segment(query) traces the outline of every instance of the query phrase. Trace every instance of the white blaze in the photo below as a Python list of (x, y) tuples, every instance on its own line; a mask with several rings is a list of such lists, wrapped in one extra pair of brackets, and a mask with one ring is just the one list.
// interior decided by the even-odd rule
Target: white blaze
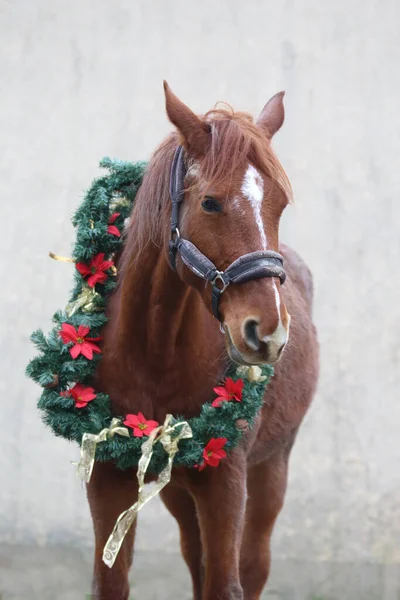
[(254, 214), (256, 223), (258, 227), (260, 234), (262, 246), (265, 251), (267, 248), (267, 241), (263, 222), (261, 214), (261, 209), (264, 193), (263, 179), (258, 171), (251, 165), (249, 165), (245, 173), (241, 189), (242, 194), (248, 199), (252, 207)]
[(290, 319), (290, 315), (288, 315), (287, 331), (282, 323), (281, 314), (281, 301), (279, 292), (275, 281), (272, 281), (272, 284), (274, 292), (277, 311), (279, 320), (278, 325), (275, 331), (270, 335), (264, 337), (262, 341), (266, 342), (273, 342), (277, 347), (281, 347), (284, 344), (286, 344), (289, 336)]
[(279, 317), (279, 322), (281, 322), (280, 310), (280, 306), (281, 300), (280, 302), (280, 297), (275, 281), (273, 281), (273, 286), (276, 304), (277, 309)]

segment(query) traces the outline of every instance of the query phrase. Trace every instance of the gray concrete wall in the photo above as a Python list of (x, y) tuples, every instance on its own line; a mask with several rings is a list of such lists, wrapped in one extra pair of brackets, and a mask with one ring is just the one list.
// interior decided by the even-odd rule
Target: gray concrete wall
[[(399, 290), (400, 218), (400, 94), (400, 3), (396, 0), (225, 0), (181, 1), (85, 0), (0, 0), (0, 65), (1, 99), (0, 121), (1, 277), (1, 368), (0, 541), (10, 557), (13, 549), (31, 543), (47, 548), (52, 544), (79, 546), (81, 553), (92, 544), (91, 524), (83, 492), (68, 461), (77, 458), (77, 448), (53, 437), (41, 424), (35, 403), (40, 390), (23, 376), (23, 370), (33, 351), (27, 337), (36, 327), (50, 328), (50, 314), (66, 303), (72, 274), (70, 266), (49, 261), (47, 251), (68, 255), (74, 235), (69, 218), (97, 170), (96, 165), (103, 154), (131, 160), (146, 158), (170, 128), (164, 114), (162, 80), (166, 78), (176, 93), (196, 111), (204, 112), (220, 99), (256, 115), (270, 95), (285, 88), (287, 119), (274, 144), (295, 188), (295, 205), (287, 210), (282, 223), (282, 239), (300, 251), (314, 271), (316, 290), (315, 317), (321, 335), (322, 371), (318, 395), (302, 429), (293, 454), (287, 501), (274, 535), (275, 565), (294, 565), (300, 558), (313, 566), (307, 571), (288, 571), (311, 582), (303, 595), (284, 591), (285, 575), (275, 580), (276, 597), (305, 600), (326, 591), (330, 598), (397, 598), (397, 576), (400, 559), (400, 402), (400, 294)], [(137, 551), (157, 557), (157, 565), (169, 564), (161, 549), (166, 540), (172, 553), (177, 552), (177, 528), (157, 500), (142, 512)], [(325, 571), (335, 565), (344, 565), (341, 574), (369, 567), (379, 574), (369, 587), (361, 584), (363, 570), (348, 596)], [(17, 574), (7, 592), (24, 582)], [(48, 554), (47, 569), (54, 563)]]

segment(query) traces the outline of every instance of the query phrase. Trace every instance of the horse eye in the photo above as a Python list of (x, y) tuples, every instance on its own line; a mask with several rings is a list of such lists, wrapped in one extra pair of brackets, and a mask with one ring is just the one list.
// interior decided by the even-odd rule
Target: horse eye
[(222, 212), (222, 208), (220, 204), (215, 198), (208, 196), (202, 201), (202, 208), (207, 212)]

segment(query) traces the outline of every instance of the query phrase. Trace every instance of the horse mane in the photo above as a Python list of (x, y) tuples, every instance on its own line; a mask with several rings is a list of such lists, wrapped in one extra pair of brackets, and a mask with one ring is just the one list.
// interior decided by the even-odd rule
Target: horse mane
[[(223, 107), (213, 109), (206, 113), (203, 118), (210, 126), (210, 145), (204, 157), (189, 159), (188, 170), (195, 163), (202, 177), (212, 185), (217, 182), (230, 182), (237, 171), (245, 161), (250, 162), (262, 173), (273, 180), (281, 189), (289, 203), (292, 197), (291, 185), (287, 176), (264, 134), (255, 124), (251, 115), (243, 112), (236, 112), (228, 105), (224, 104)], [(169, 135), (159, 146), (152, 155), (136, 198), (131, 223), (128, 228), (126, 244), (127, 249), (122, 258), (121, 267), (129, 261), (131, 243), (135, 244), (135, 256), (151, 241), (161, 248), (165, 240), (166, 230), (169, 225), (171, 202), (169, 193), (170, 169), (176, 147), (182, 142), (177, 132)]]

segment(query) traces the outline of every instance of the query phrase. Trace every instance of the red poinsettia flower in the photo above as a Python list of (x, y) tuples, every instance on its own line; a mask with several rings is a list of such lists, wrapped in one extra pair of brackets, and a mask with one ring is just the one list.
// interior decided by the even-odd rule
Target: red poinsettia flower
[(226, 457), (226, 452), (223, 448), (227, 442), (227, 438), (212, 438), (207, 444), (203, 452), (203, 458), (204, 460), (202, 465), (197, 465), (198, 470), (201, 471), (208, 465), (212, 467), (218, 467), (220, 460)]
[(212, 402), (212, 407), (217, 407), (221, 406), (222, 402), (234, 400), (240, 402), (242, 399), (242, 395), (244, 384), (243, 379), (239, 379), (235, 382), (232, 378), (228, 377), (225, 382), (224, 386), (219, 386), (214, 388), (214, 392), (217, 394), (217, 398)]
[(94, 394), (94, 388), (90, 387), (86, 387), (80, 383), (76, 383), (73, 387), (68, 390), (61, 392), (61, 396), (70, 396), (74, 399), (76, 408), (81, 408), (86, 407), (89, 402), (96, 398), (96, 394)]
[(115, 212), (117, 213), (114, 213), (109, 217), (108, 224), (107, 232), (118, 237), (122, 236), (118, 228), (114, 225), (113, 224), (115, 221), (120, 215), (120, 213)]
[(91, 361), (93, 358), (93, 352), (97, 353), (101, 353), (100, 348), (93, 342), (100, 341), (102, 337), (86, 337), (90, 330), (89, 327), (82, 325), (78, 326), (78, 330), (70, 324), (66, 323), (62, 323), (62, 329), (58, 332), (64, 344), (73, 343), (73, 345), (70, 349), (70, 353), (73, 359), (75, 359), (81, 354)]
[(83, 277), (88, 277), (87, 283), (90, 287), (94, 287), (96, 283), (104, 283), (108, 277), (105, 271), (114, 266), (113, 261), (105, 261), (104, 259), (105, 253), (99, 253), (94, 257), (92, 258), (89, 264), (81, 263), (76, 263), (76, 268)]
[(142, 413), (140, 411), (137, 415), (133, 414), (128, 414), (125, 419), (124, 424), (129, 427), (133, 428), (133, 435), (136, 437), (143, 437), (144, 435), (148, 436), (155, 428), (159, 426), (159, 423), (153, 420), (146, 420)]

